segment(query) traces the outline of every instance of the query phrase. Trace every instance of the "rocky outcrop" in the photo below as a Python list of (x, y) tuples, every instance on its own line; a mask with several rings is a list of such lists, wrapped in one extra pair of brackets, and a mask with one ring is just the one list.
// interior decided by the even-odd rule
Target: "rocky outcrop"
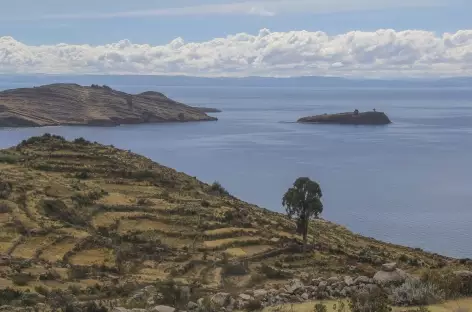
[(386, 125), (392, 123), (388, 117), (385, 113), (381, 112), (371, 111), (373, 112), (358, 112), (348, 112), (336, 114), (328, 114), (305, 117), (298, 120), (299, 123), (306, 123), (329, 124), (335, 124), (358, 125)]
[(106, 86), (100, 86), (94, 85), (86, 87), (75, 84), (53, 84), (39, 87), (7, 90), (0, 93), (0, 127), (24, 127), (70, 125), (105, 126), (113, 126), (125, 124), (202, 121), (208, 121), (217, 120), (217, 118), (209, 116), (202, 110), (172, 100), (161, 93), (152, 91), (134, 95), (112, 89)]
[(205, 113), (219, 113), (223, 111), (220, 110), (215, 108), (201, 107), (195, 107), (195, 108), (200, 110), (201, 111)]

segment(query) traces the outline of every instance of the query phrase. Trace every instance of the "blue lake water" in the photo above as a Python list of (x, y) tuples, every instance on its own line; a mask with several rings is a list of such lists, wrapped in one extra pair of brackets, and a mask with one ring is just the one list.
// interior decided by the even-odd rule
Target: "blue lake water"
[[(324, 193), (324, 218), (347, 226), (353, 231), (379, 239), (458, 257), (472, 257), (472, 225), (472, 90), (458, 89), (332, 89), (288, 88), (166, 87), (121, 85), (112, 87), (129, 92), (157, 90), (185, 103), (223, 109), (218, 122), (121, 126), (114, 128), (58, 127), (0, 130), (0, 147), (11, 146), (30, 136), (50, 132), (70, 138), (81, 137), (126, 149), (145, 155), (162, 164), (209, 182), (217, 180), (233, 194), (244, 200), (277, 211), (282, 211), (281, 196), (298, 176), (308, 176), (320, 182)], [(292, 123), (300, 117), (313, 114), (355, 110), (384, 110), (395, 123), (384, 127), (320, 125), (305, 125)], [(3, 84), (0, 89), (19, 86)]]

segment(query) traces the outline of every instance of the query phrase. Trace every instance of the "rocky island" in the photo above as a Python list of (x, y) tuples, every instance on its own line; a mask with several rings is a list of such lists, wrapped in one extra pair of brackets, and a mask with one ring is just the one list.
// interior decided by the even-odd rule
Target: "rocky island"
[(115, 90), (107, 86), (94, 85), (90, 86), (82, 86), (75, 84), (53, 84), (38, 87), (14, 89), (0, 92), (0, 127), (27, 127), (69, 125), (112, 126), (124, 124), (156, 123), (163, 122), (213, 121), (218, 119), (206, 114), (203, 110), (180, 103), (170, 99), (160, 92), (151, 91), (138, 94), (130, 94)]
[(297, 121), (300, 123), (308, 123), (331, 124), (361, 125), (386, 125), (391, 123), (391, 122), (387, 115), (383, 112), (372, 111), (368, 112), (359, 112), (357, 109), (353, 112), (349, 112), (333, 114), (326, 114), (307, 117), (302, 118)]
[[(289, 308), (276, 311), (312, 311), (316, 302), (334, 303), (339, 300), (354, 304), (365, 295), (369, 304), (402, 306), (439, 303), (472, 295), (472, 261), (468, 259), (454, 259), (357, 235), (342, 226), (318, 218), (309, 224), (310, 245), (305, 252), (301, 249), (302, 237), (297, 234), (297, 223), (286, 215), (270, 211), (237, 199), (218, 183), (208, 184), (131, 152), (77, 138), (71, 142), (59, 136), (46, 134), (40, 137), (32, 137), (11, 148), (0, 150), (0, 311), (9, 311), (62, 311), (99, 312), (260, 311), (265, 307), (288, 304)], [(310, 308), (290, 309), (291, 304), (301, 303)], [(468, 299), (459, 299), (453, 306), (466, 303)], [(350, 310), (345, 311), (389, 311), (376, 309)], [(405, 311), (405, 308), (394, 308), (394, 312)], [(93, 305), (102, 304), (100, 309)], [(454, 311), (439, 309), (433, 311)]]

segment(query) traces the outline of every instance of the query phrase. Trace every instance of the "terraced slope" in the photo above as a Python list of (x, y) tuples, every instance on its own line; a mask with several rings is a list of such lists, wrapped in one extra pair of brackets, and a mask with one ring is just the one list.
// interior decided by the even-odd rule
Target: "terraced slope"
[(7, 90), (0, 93), (0, 127), (44, 126), (59, 125), (80, 125), (111, 126), (123, 124), (166, 122), (207, 121), (217, 119), (207, 115), (200, 109), (188, 106), (169, 99), (161, 93), (152, 91), (134, 95), (115, 90), (105, 86), (101, 87), (96, 85), (90, 87), (86, 87), (74, 84), (54, 84), (38, 87)]
[(290, 278), (310, 275), (325, 276), (345, 273), (371, 275), (385, 262), (396, 261), (406, 270), (415, 271), (425, 267), (433, 268), (456, 264), (455, 260), (413, 249), (381, 242), (354, 234), (345, 228), (323, 220), (314, 221), (310, 233), (315, 234), (313, 251), (304, 256), (300, 252), (300, 238), (294, 235), (295, 224), (283, 215), (265, 210), (227, 195), (223, 189), (203, 183), (194, 178), (158, 164), (144, 157), (129, 152), (79, 139), (71, 143), (60, 137), (46, 135), (27, 140), (15, 147), (0, 152), (0, 260), (0, 288), (13, 287), (35, 291), (39, 286), (49, 288), (66, 288), (72, 286), (84, 289), (93, 285), (142, 285), (160, 280), (175, 279), (195, 284), (210, 290), (247, 288), (266, 282), (278, 283)]

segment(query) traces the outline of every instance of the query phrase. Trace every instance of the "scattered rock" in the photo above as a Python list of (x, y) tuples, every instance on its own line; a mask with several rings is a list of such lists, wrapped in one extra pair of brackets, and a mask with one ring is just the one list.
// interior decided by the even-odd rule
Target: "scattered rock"
[(472, 271), (462, 270), (460, 271), (455, 271), (454, 274), (459, 277), (462, 278), (472, 278)]
[(397, 268), (397, 264), (394, 262), (390, 263), (386, 263), (382, 265), (382, 271), (389, 272), (393, 272)]
[(289, 282), (289, 283), (286, 287), (287, 292), (291, 294), (292, 294), (298, 290), (304, 287), (304, 284), (298, 279), (294, 279)]
[(199, 305), (197, 303), (190, 301), (189, 303), (188, 301), (187, 308), (189, 310), (194, 310), (198, 309)]
[(268, 292), (266, 290), (262, 289), (257, 289), (259, 290), (255, 290), (253, 294), (256, 299), (260, 299), (266, 296)]
[(384, 285), (396, 284), (400, 284), (404, 282), (408, 276), (408, 274), (402, 270), (400, 269), (395, 269), (394, 271), (390, 272), (383, 271), (379, 271), (375, 274), (373, 278), (375, 283), (379, 284)]
[(247, 294), (240, 294), (239, 297), (241, 299), (247, 301), (253, 300), (253, 297)]
[(175, 312), (176, 309), (172, 307), (168, 306), (160, 305), (155, 307), (150, 311), (153, 312)]
[(213, 295), (210, 300), (213, 305), (220, 308), (227, 306), (230, 302), (230, 297), (231, 297), (229, 293), (218, 293), (214, 295)]
[(354, 285), (354, 280), (353, 278), (349, 276), (345, 276), (344, 279), (344, 284), (348, 286)]
[(371, 283), (370, 277), (369, 279), (367, 276), (361, 276), (357, 277), (354, 281), (354, 284), (357, 285), (363, 284), (367, 284)]

